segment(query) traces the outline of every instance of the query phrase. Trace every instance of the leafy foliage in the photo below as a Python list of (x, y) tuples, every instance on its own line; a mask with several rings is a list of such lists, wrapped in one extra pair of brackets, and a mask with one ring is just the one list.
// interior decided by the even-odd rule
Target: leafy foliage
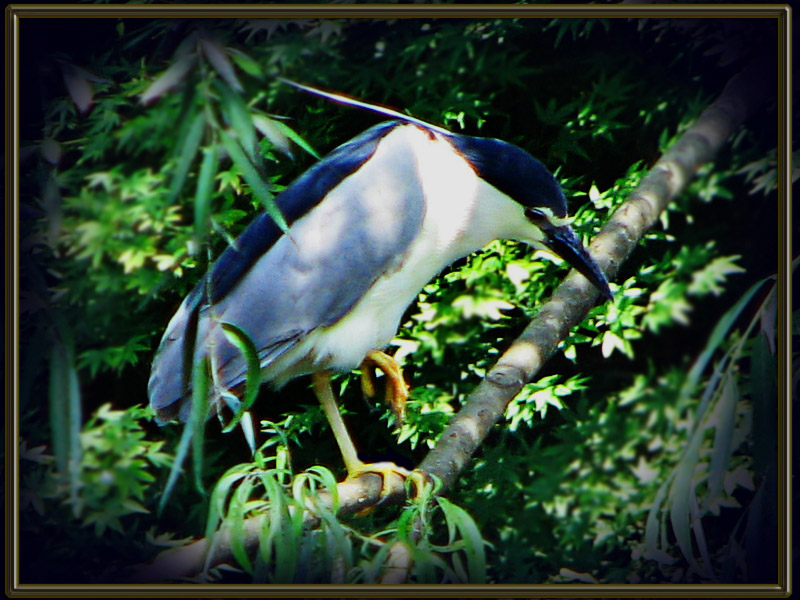
[[(204, 427), (199, 403), (186, 434), (152, 427), (145, 404), (148, 364), (173, 308), (259, 209), (277, 214), (272, 198), (317, 156), (375, 123), (375, 116), (308, 97), (278, 83), (278, 74), (394, 107), (458, 131), (501, 138), (527, 149), (558, 173), (579, 235), (588, 240), (636, 186), (658, 155), (684, 131), (742, 62), (736, 48), (769, 47), (759, 24), (707, 20), (689, 31), (682, 22), (573, 19), (443, 19), (315, 20), (76, 20), (74, 41), (59, 46), (48, 19), (24, 23), (23, 32), (54, 46), (25, 55), (30, 72), (59, 74), (64, 87), (23, 80), (20, 285), (22, 479), (23, 581), (93, 581), (105, 572), (151, 558), (159, 544), (178, 545), (185, 536), (229, 537), (237, 566), (205, 569), (199, 580), (293, 582), (374, 582), (398, 568), (414, 582), (771, 582), (770, 537), (755, 534), (775, 526), (769, 503), (775, 499), (776, 292), (751, 286), (776, 273), (777, 170), (773, 116), (766, 110), (676, 199), (612, 283), (615, 300), (597, 307), (568, 337), (537, 380), (524, 387), (447, 499), (427, 491), (400, 509), (337, 521), (334, 483), (342, 469), (322, 412), (301, 381), (276, 394), (263, 390), (253, 368), (242, 398), (228, 398), (233, 419)], [(508, 343), (563, 278), (565, 265), (546, 253), (499, 240), (448, 269), (424, 288), (392, 344), (413, 388), (403, 424), (385, 407), (360, 408), (355, 373), (334, 380), (363, 457), (415, 466)], [(257, 549), (244, 547), (244, 530), (260, 522)], [(227, 331), (245, 355), (253, 353), (241, 331)], [(334, 498), (330, 508), (318, 502), (326, 494)], [(79, 44), (84, 27), (92, 46)]]

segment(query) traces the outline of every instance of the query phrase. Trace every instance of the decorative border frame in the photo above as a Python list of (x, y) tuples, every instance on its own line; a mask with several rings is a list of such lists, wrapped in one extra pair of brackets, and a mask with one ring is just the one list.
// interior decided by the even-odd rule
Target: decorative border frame
[[(6, 454), (6, 539), (5, 590), (8, 597), (222, 597), (494, 597), (788, 597), (792, 592), (791, 569), (791, 293), (791, 8), (787, 5), (653, 5), (631, 4), (599, 5), (311, 5), (257, 5), (235, 4), (203, 5), (41, 5), (8, 5), (5, 12), (6, 173), (5, 232), (6, 279), (5, 330)], [(779, 242), (778, 377), (779, 387), (778, 430), (779, 455), (778, 518), (778, 580), (775, 585), (657, 584), (617, 584), (368, 585), (342, 585), (172, 584), (156, 585), (102, 584), (80, 585), (20, 584), (17, 550), (20, 536), (17, 512), (19, 504), (18, 409), (19, 331), (18, 293), (19, 187), (19, 26), (22, 19), (49, 18), (117, 18), (140, 18), (418, 18), (554, 18), (558, 17), (647, 18), (746, 18), (775, 20), (778, 32), (778, 159)]]

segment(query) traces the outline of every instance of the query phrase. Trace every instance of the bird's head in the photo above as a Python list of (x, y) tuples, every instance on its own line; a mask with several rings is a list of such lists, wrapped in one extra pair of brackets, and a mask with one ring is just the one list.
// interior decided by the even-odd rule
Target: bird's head
[(502, 194), (513, 200), (521, 209), (515, 213), (526, 222), (518, 224), (519, 238), (535, 246), (543, 246), (563, 259), (587, 278), (608, 300), (613, 298), (605, 275), (586, 249), (569, 223), (565, 196), (556, 179), (542, 163), (517, 146), (497, 139), (466, 136), (452, 134), (449, 141), (469, 163), (481, 179)]

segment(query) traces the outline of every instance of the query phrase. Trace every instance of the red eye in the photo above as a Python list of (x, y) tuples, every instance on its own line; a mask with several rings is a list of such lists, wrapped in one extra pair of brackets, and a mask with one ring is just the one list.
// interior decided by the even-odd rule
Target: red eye
[(547, 220), (546, 214), (542, 211), (538, 209), (532, 208), (526, 208), (525, 213), (526, 217), (532, 222), (536, 223)]

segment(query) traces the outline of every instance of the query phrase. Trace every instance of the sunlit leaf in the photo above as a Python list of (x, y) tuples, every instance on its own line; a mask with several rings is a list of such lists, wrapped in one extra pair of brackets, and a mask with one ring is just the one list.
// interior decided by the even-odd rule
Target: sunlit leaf
[(239, 81), (237, 76), (224, 48), (214, 39), (206, 36), (200, 36), (200, 44), (206, 57), (217, 72), (230, 87), (237, 92), (243, 91), (242, 85)]
[(140, 102), (145, 105), (157, 99), (176, 86), (184, 79), (191, 70), (196, 60), (196, 54), (190, 53), (182, 56), (177, 60), (145, 90), (141, 97)]
[(86, 113), (93, 104), (93, 90), (91, 85), (85, 76), (84, 72), (73, 65), (62, 61), (61, 68), (63, 78), (70, 96), (81, 113)]

